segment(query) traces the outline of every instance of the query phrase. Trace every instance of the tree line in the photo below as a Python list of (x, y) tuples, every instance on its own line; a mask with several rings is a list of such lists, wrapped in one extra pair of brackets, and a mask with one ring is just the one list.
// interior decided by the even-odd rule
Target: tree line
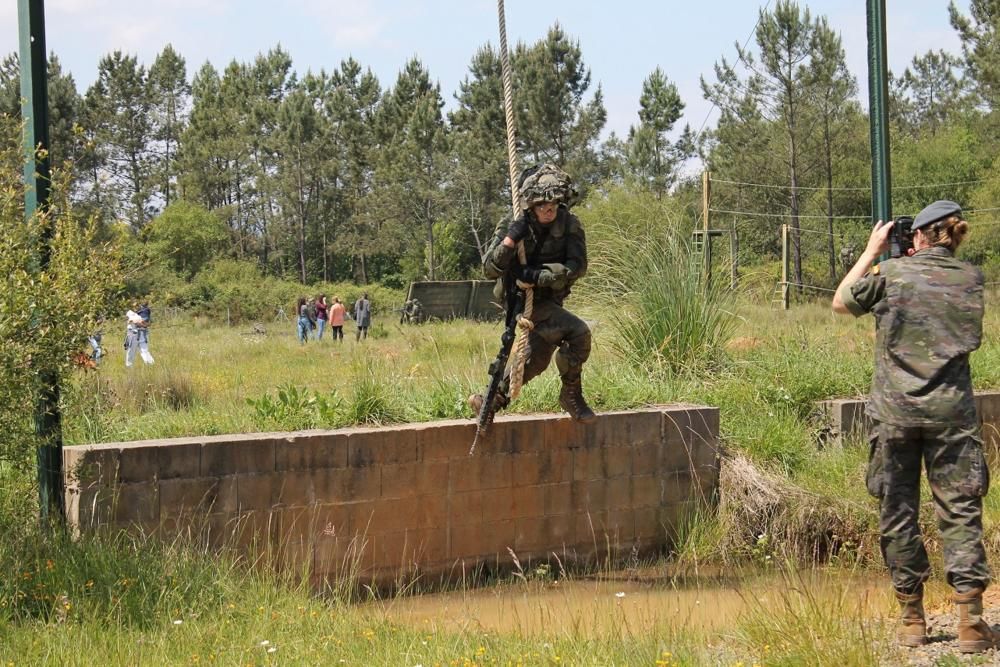
[[(264, 271), (302, 281), (460, 278), (474, 271), (509, 198), (499, 56), (488, 44), (477, 51), (455, 97), (455, 109), (446, 115), (443, 93), (419, 58), (405, 63), (394, 82), (385, 88), (369, 68), (350, 57), (330, 71), (295, 73), (289, 53), (278, 46), (246, 63), (233, 61), (221, 72), (207, 62), (189, 79), (185, 59), (167, 45), (148, 69), (134, 57), (117, 51), (100, 59), (96, 81), (81, 95), (54, 53), (48, 62), (53, 166), (72, 166), (76, 203), (109, 222), (123, 222), (138, 240), (167, 243), (189, 273), (220, 253), (257, 262)], [(607, 118), (600, 86), (594, 86), (578, 43), (555, 24), (537, 44), (518, 44), (512, 55), (517, 91), (520, 151), (526, 162), (554, 161), (571, 171), (585, 185), (593, 186), (611, 177), (639, 179), (666, 191), (677, 158), (667, 137), (683, 108), (675, 87), (659, 69), (649, 76), (644, 89), (643, 114), (628, 141), (616, 143), (617, 155), (610, 155), (599, 142)], [(19, 114), (18, 58), (11, 54), (0, 67), (3, 113)], [(163, 215), (180, 202), (185, 214)]]
[[(295, 72), (289, 52), (278, 46), (245, 63), (234, 61), (220, 71), (207, 62), (190, 76), (185, 59), (168, 44), (148, 67), (119, 50), (100, 59), (95, 83), (81, 93), (54, 53), (48, 61), (52, 164), (70, 172), (75, 206), (102, 220), (109, 234), (120, 234), (149, 262), (160, 262), (187, 280), (220, 256), (253, 263), (264, 273), (309, 283), (347, 280), (401, 285), (412, 278), (451, 279), (477, 275), (481, 254), (509, 204), (500, 64), (497, 50), (487, 43), (474, 54), (448, 113), (441, 89), (419, 58), (410, 59), (388, 85), (351, 57), (330, 70)], [(643, 189), (675, 201), (694, 226), (701, 179), (682, 176), (682, 166), (699, 156), (719, 184), (713, 191), (714, 225), (733, 226), (742, 263), (762, 262), (777, 256), (777, 221), (790, 224), (795, 282), (837, 280), (837, 250), (870, 226), (868, 120), (838, 32), (798, 2), (783, 0), (761, 13), (754, 40), (731, 61), (722, 57), (702, 80), (703, 95), (718, 109), (718, 122), (705, 132), (676, 127), (685, 105), (664, 68), (657, 67), (644, 81), (636, 120), (625, 136), (603, 135), (607, 116), (600, 84), (593, 81), (578, 41), (556, 24), (535, 44), (518, 43), (512, 53), (519, 149), (524, 163), (552, 161), (573, 174), (585, 192), (597, 197), (616, 187)], [(891, 79), (891, 122), (896, 212), (912, 212), (931, 199), (946, 197), (980, 209), (997, 205), (1000, 184), (993, 161), (997, 140), (994, 104), (1000, 92), (1000, 9), (987, 0), (973, 0), (968, 16), (951, 4), (950, 19), (962, 42), (960, 55), (932, 48)], [(15, 54), (0, 62), (0, 114), (19, 115), (18, 62)], [(979, 260), (993, 257), (987, 247)]]

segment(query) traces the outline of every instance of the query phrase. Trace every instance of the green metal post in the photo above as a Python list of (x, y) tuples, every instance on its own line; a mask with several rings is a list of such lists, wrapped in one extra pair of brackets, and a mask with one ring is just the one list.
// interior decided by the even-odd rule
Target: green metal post
[[(47, 213), (49, 204), (50, 171), (48, 117), (47, 70), (43, 0), (18, 0), (20, 80), (24, 126), (24, 146), (25, 218), (30, 221), (35, 215)], [(35, 430), (41, 443), (36, 452), (40, 507), (40, 515), (43, 522), (64, 517), (61, 417), (59, 406), (60, 388), (58, 374), (52, 368), (40, 368), (39, 372), (40, 390), (35, 413)], [(48, 267), (50, 255), (51, 225), (45, 225), (37, 268), (42, 271)]]
[(870, 135), (872, 159), (872, 210), (873, 222), (877, 220), (888, 221), (892, 219), (890, 149), (888, 107), (888, 77), (885, 0), (867, 0), (868, 50), (869, 80)]

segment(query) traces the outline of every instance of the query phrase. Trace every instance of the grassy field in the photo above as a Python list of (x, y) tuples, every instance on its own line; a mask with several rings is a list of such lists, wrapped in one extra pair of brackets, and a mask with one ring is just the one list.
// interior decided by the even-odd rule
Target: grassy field
[[(719, 405), (726, 456), (721, 511), (694, 524), (671, 559), (671, 572), (691, 572), (710, 564), (772, 572), (777, 599), (766, 605), (750, 604), (728, 628), (711, 631), (653, 620), (643, 631), (613, 621), (598, 632), (571, 616), (543, 622), (538, 633), (426, 629), (398, 622), (381, 605), (362, 605), (337, 595), (315, 597), (292, 577), (183, 544), (162, 545), (121, 537), (96, 537), (75, 541), (42, 533), (35, 521), (29, 474), (0, 468), (0, 566), (8, 575), (0, 579), (0, 664), (250, 664), (535, 665), (539, 664), (694, 665), (879, 664), (895, 655), (887, 640), (892, 611), (887, 597), (861, 609), (843, 574), (878, 565), (874, 502), (865, 495), (862, 480), (865, 453), (862, 447), (818, 447), (822, 430), (813, 413), (817, 399), (865, 394), (871, 371), (873, 328), (871, 319), (834, 318), (825, 302), (801, 305), (786, 313), (743, 303), (723, 361), (670, 373), (633, 369), (612, 352), (616, 328), (596, 309), (584, 313), (595, 331), (594, 354), (583, 375), (587, 396), (597, 411), (679, 401)], [(198, 434), (259, 431), (471, 417), (464, 399), (486, 382), (485, 369), (498, 348), (498, 325), (462, 322), (399, 327), (383, 319), (364, 343), (322, 341), (299, 345), (291, 323), (268, 325), (266, 336), (183, 317), (175, 322), (158, 322), (150, 338), (156, 365), (125, 370), (116, 334), (104, 336), (108, 354), (99, 372), (80, 373), (67, 394), (65, 425), (67, 443), (101, 442)], [(558, 377), (552, 369), (528, 385), (512, 409), (523, 413), (557, 410)], [(1000, 387), (1000, 347), (990, 333), (973, 363), (978, 387)], [(834, 568), (832, 593), (816, 598), (795, 572), (821, 566)], [(998, 492), (987, 496), (988, 542), (996, 552)], [(527, 587), (556, 585), (549, 579), (504, 584)], [(997, 316), (989, 309), (987, 332), (996, 330)]]

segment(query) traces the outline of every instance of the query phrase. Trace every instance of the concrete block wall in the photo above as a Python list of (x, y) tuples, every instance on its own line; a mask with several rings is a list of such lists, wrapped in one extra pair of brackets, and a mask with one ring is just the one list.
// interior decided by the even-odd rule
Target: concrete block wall
[[(835, 441), (839, 441), (844, 437), (858, 436), (865, 437), (870, 430), (872, 423), (865, 413), (866, 399), (861, 398), (825, 400), (820, 403), (821, 417), (829, 428), (830, 434)], [(1000, 453), (1000, 392), (992, 391), (975, 392), (975, 400), (985, 446)]]
[(476, 427), (466, 419), (388, 427), (204, 437), (66, 447), (64, 453), (67, 515), (78, 531), (110, 526), (169, 536), (193, 531), (214, 545), (266, 550), (292, 568), (308, 564), (318, 578), (332, 578), (347, 570), (363, 579), (389, 583), (418, 574), (445, 577), (512, 562), (511, 549), (522, 563), (556, 553), (560, 559), (582, 559), (665, 549), (681, 522), (700, 506), (711, 506), (718, 489), (718, 409), (697, 406), (666, 406), (637, 411), (602, 413), (595, 424), (584, 426), (554, 415), (500, 417), (474, 455), (468, 455)]

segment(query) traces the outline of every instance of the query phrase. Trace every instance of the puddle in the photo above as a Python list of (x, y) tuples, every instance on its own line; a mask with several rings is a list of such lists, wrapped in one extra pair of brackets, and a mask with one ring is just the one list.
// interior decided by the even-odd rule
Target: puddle
[(608, 574), (592, 579), (571, 578), (557, 582), (529, 582), (506, 583), (488, 588), (391, 599), (374, 604), (390, 621), (430, 631), (489, 631), (522, 635), (559, 634), (590, 636), (649, 631), (662, 626), (706, 632), (733, 626), (744, 613), (781, 609), (789, 605), (833, 605), (865, 615), (884, 613), (890, 603), (888, 581), (879, 576), (820, 570), (791, 575), (772, 574), (731, 577), (716, 575), (680, 579), (667, 576), (661, 568)]

